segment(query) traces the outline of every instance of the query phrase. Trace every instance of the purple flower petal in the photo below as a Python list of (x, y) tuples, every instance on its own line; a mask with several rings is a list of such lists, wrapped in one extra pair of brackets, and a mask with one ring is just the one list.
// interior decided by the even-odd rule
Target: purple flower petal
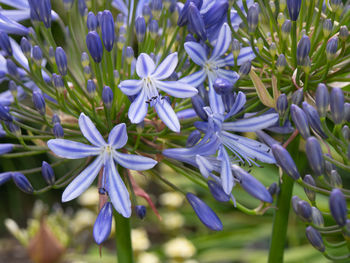
[(147, 157), (136, 155), (120, 153), (115, 151), (113, 156), (115, 161), (123, 167), (128, 169), (141, 171), (150, 169), (154, 167), (157, 163), (157, 161)]
[(96, 146), (102, 146), (106, 145), (105, 141), (99, 131), (98, 131), (93, 123), (90, 118), (83, 113), (82, 112), (79, 118), (79, 126), (81, 131), (86, 139), (91, 143)]
[(180, 132), (180, 124), (178, 119), (174, 111), (171, 106), (166, 100), (161, 100), (163, 101), (159, 101), (155, 104), (155, 108), (161, 120), (166, 124), (168, 128), (175, 132)]
[(156, 83), (157, 87), (172, 96), (179, 98), (186, 98), (191, 97), (197, 94), (198, 90), (192, 86), (183, 82), (179, 81), (157, 81)]
[(70, 159), (78, 159), (90, 156), (98, 155), (101, 151), (99, 147), (96, 147), (88, 145), (82, 143), (69, 140), (61, 139), (52, 139), (47, 142), (47, 144), (51, 151), (52, 151), (57, 155), (60, 157)]
[(147, 114), (148, 106), (148, 105), (146, 102), (145, 92), (143, 88), (137, 97), (132, 103), (129, 108), (128, 115), (129, 118), (132, 123), (138, 123), (142, 122)]
[(207, 55), (205, 50), (201, 44), (194, 42), (186, 42), (184, 45), (185, 49), (187, 53), (193, 61), (196, 64), (200, 66), (204, 66), (205, 62), (207, 59)]
[(142, 80), (125, 80), (121, 82), (118, 87), (119, 87), (124, 94), (128, 96), (131, 96), (136, 94), (139, 93), (142, 87)]
[(150, 75), (154, 72), (155, 68), (155, 64), (151, 57), (147, 54), (143, 53), (141, 53), (138, 58), (136, 64), (136, 70), (137, 74), (140, 78), (144, 78)]
[(153, 77), (156, 79), (161, 80), (168, 78), (174, 71), (177, 65), (178, 61), (178, 56), (177, 52), (174, 52), (166, 57), (153, 73), (152, 76)]
[(108, 138), (108, 143), (115, 149), (119, 149), (123, 147), (127, 142), (128, 138), (126, 128), (125, 122), (120, 124), (116, 125), (111, 131)]

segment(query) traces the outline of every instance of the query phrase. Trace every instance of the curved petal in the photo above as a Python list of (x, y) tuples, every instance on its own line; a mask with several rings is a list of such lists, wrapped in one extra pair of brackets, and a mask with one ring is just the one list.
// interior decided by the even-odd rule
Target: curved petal
[(142, 87), (142, 80), (125, 80), (121, 82), (118, 87), (119, 87), (124, 94), (128, 96), (131, 96), (136, 94), (139, 93)]
[(133, 170), (141, 171), (150, 169), (154, 167), (157, 163), (157, 161), (147, 157), (137, 155), (127, 154), (122, 153), (115, 151), (113, 156), (115, 161), (119, 164), (125, 168)]
[(207, 55), (205, 50), (200, 44), (195, 42), (189, 41), (184, 44), (185, 49), (187, 53), (196, 65), (203, 66), (205, 62), (207, 59)]
[(101, 150), (100, 148), (69, 140), (61, 139), (52, 139), (47, 142), (47, 144), (50, 150), (60, 157), (70, 159), (77, 159), (84, 158), (90, 156), (98, 155), (99, 154)]
[(253, 51), (251, 47), (244, 47), (242, 48), (241, 48), (240, 52), (237, 58), (237, 65), (239, 66), (248, 61), (252, 61), (256, 56)]
[(215, 170), (214, 169), (211, 162), (204, 157), (200, 155), (196, 155), (196, 157), (195, 159), (199, 169), (202, 175), (204, 176), (207, 180), (210, 175), (211, 171)]
[(156, 79), (162, 80), (168, 78), (174, 71), (177, 65), (178, 61), (178, 56), (177, 52), (174, 52), (166, 57), (153, 73), (152, 76), (153, 77)]
[(136, 71), (138, 76), (142, 78), (146, 77), (153, 73), (155, 69), (155, 64), (151, 57), (147, 54), (145, 53), (141, 53), (138, 58), (136, 64)]
[(28, 62), (28, 61), (23, 52), (21, 48), (17, 42), (12, 38), (10, 38), (11, 47), (12, 47), (14, 59), (15, 58), (24, 68), (29, 69)]
[(172, 96), (179, 98), (186, 98), (191, 97), (197, 94), (198, 90), (192, 86), (183, 82), (179, 81), (156, 81), (157, 88), (158, 88), (162, 90)]
[(223, 102), (221, 95), (218, 95), (215, 91), (214, 87), (213, 86), (214, 77), (210, 75), (209, 76), (209, 93), (208, 93), (210, 108), (212, 109), (213, 113), (216, 113), (223, 114), (225, 110)]
[(143, 88), (137, 97), (130, 106), (129, 108), (128, 115), (129, 118), (132, 123), (138, 123), (142, 122), (147, 114), (148, 104), (146, 103), (145, 90), (144, 92)]
[(159, 101), (155, 104), (155, 108), (160, 118), (168, 128), (175, 132), (180, 132), (180, 124), (175, 112), (174, 111), (171, 106), (166, 100), (161, 100), (163, 101)]
[(217, 159), (220, 160), (221, 160), (221, 170), (220, 175), (221, 177), (222, 187), (224, 191), (227, 195), (230, 195), (232, 191), (233, 185), (234, 187), (234, 182), (232, 174), (231, 165), (230, 159), (225, 148), (222, 145), (219, 150), (218, 156)]
[(100, 156), (97, 158), (87, 167), (67, 186), (63, 193), (62, 198), (62, 202), (66, 202), (76, 198), (77, 197), (85, 191), (92, 183), (96, 177), (100, 170), (102, 166), (102, 157)]
[(201, 85), (204, 81), (207, 75), (206, 74), (204, 70), (203, 69), (199, 71), (185, 77), (181, 79), (180, 80), (180, 81), (188, 84), (194, 87), (197, 87)]
[(266, 128), (270, 127), (278, 121), (279, 117), (277, 113), (270, 113), (272, 114), (267, 114), (256, 117), (249, 118), (245, 119), (241, 119), (234, 122), (224, 123), (223, 122), (222, 128), (225, 130), (240, 132), (252, 132)]
[(0, 13), (0, 30), (1, 30), (9, 34), (26, 35), (29, 33), (29, 29), (16, 22), (15, 21), (8, 18)]
[(118, 173), (114, 162), (112, 158), (109, 158), (109, 159), (105, 168), (106, 170), (108, 186), (108, 193), (112, 203), (117, 212), (127, 218), (131, 216), (131, 204), (128, 191), (123, 181)]
[(233, 84), (236, 83), (236, 82), (239, 78), (239, 76), (237, 72), (229, 70), (222, 69), (218, 69), (216, 72), (218, 77), (221, 78), (227, 79), (229, 81)]
[(1, 3), (5, 4), (14, 8), (23, 9), (29, 8), (29, 5), (28, 0), (0, 0), (0, 4)]
[(232, 116), (238, 113), (244, 106), (246, 102), (246, 97), (244, 93), (240, 91), (239, 91), (236, 98), (234, 103), (230, 111), (225, 117), (225, 119), (227, 119)]
[(111, 131), (108, 138), (108, 143), (115, 149), (119, 149), (123, 147), (127, 142), (128, 138), (126, 128), (125, 122), (120, 124), (116, 125)]
[(0, 10), (1, 14), (14, 21), (19, 22), (23, 20), (29, 19), (30, 17), (30, 10), (28, 9), (21, 9), (17, 10)]
[(102, 146), (106, 145), (105, 141), (102, 136), (93, 123), (90, 118), (83, 113), (82, 112), (79, 118), (79, 126), (81, 131), (86, 139), (94, 145), (97, 146)]
[(222, 56), (227, 50), (229, 47), (231, 43), (231, 31), (227, 23), (224, 23), (221, 28), (218, 37), (217, 42), (215, 46), (212, 54), (210, 59), (213, 60), (214, 60), (218, 57)]

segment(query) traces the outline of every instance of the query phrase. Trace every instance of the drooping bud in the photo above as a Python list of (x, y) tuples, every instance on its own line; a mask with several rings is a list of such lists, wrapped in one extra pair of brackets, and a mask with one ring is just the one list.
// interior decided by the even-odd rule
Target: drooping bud
[(16, 172), (12, 174), (12, 178), (17, 187), (22, 191), (29, 194), (32, 194), (34, 190), (28, 179), (21, 173)]
[(113, 99), (113, 93), (112, 89), (108, 86), (106, 86), (103, 88), (102, 95), (102, 100), (105, 106), (105, 107), (109, 109), (112, 105)]
[(212, 195), (217, 201), (222, 202), (228, 202), (230, 199), (230, 195), (227, 195), (224, 191), (221, 184), (218, 183), (212, 180), (209, 180), (207, 183), (210, 191)]
[[(316, 195), (314, 191), (307, 187), (304, 187), (304, 190), (308, 198), (311, 202), (315, 202)], [(312, 186), (316, 186), (315, 180), (313, 178), (310, 174), (307, 174), (303, 179), (303, 181), (307, 184)]]
[(198, 130), (194, 130), (188, 137), (186, 143), (186, 147), (188, 148), (192, 147), (197, 144), (197, 143), (200, 139), (201, 138), (201, 134)]
[(143, 205), (138, 205), (136, 206), (135, 207), (136, 213), (137, 215), (141, 220), (145, 218), (146, 214), (146, 207)]
[(0, 48), (6, 52), (8, 56), (12, 56), (12, 49), (11, 44), (9, 39), (8, 34), (3, 31), (0, 31)]
[(10, 132), (17, 137), (21, 136), (21, 131), (20, 127), (15, 124), (12, 122), (6, 122), (6, 125)]
[(328, 38), (331, 33), (333, 29), (333, 27), (332, 20), (330, 19), (326, 19), (323, 23), (323, 33), (325, 38)]
[(227, 94), (232, 93), (233, 89), (233, 86), (231, 82), (226, 79), (221, 78), (217, 78), (214, 83), (213, 86), (215, 90), (216, 93), (220, 95), (224, 95)]
[(55, 53), (55, 58), (59, 73), (63, 76), (66, 76), (67, 74), (67, 57), (65, 52), (62, 47), (57, 47)]
[(304, 35), (298, 43), (297, 48), (297, 61), (298, 65), (302, 66), (304, 61), (309, 55), (311, 44), (310, 40), (308, 36)]
[(96, 31), (93, 31), (89, 32), (86, 38), (86, 44), (90, 54), (93, 59), (96, 63), (100, 63), (102, 60), (103, 53), (103, 49), (100, 37), (99, 36)]
[(331, 90), (330, 97), (330, 105), (332, 117), (335, 124), (339, 124), (343, 122), (344, 118), (344, 94), (341, 88), (334, 88)]
[(93, 12), (89, 12), (87, 16), (87, 27), (89, 31), (96, 31), (98, 23), (97, 19), (94, 13)]
[(93, 234), (95, 242), (100, 245), (102, 243), (109, 237), (111, 230), (112, 223), (113, 211), (112, 205), (110, 202), (106, 202), (100, 211), (95, 222), (93, 229)]
[(101, 30), (102, 38), (105, 49), (109, 52), (113, 49), (114, 39), (115, 39), (114, 22), (112, 13), (108, 10), (104, 10), (101, 17)]
[(298, 202), (302, 200), (297, 196), (293, 196), (291, 200), (293, 210), (298, 216)]
[(55, 137), (56, 138), (63, 138), (64, 136), (64, 132), (63, 128), (60, 123), (55, 123), (53, 127), (53, 134)]
[(43, 96), (41, 91), (38, 89), (37, 89), (33, 91), (32, 100), (35, 107), (41, 115), (45, 115), (46, 111), (46, 104)]
[(276, 67), (279, 73), (283, 73), (284, 70), (287, 64), (287, 62), (284, 54), (280, 54), (276, 62)]
[(271, 149), (278, 165), (282, 168), (285, 173), (295, 180), (299, 179), (300, 175), (294, 161), (287, 150), (285, 148), (278, 144), (274, 144)]
[(292, 21), (296, 21), (298, 18), (301, 6), (301, 0), (287, 0), (287, 6), (290, 18)]
[(43, 161), (42, 163), (42, 167), (41, 169), (42, 175), (45, 181), (48, 185), (54, 185), (55, 181), (55, 175), (53, 169), (50, 164), (46, 163), (48, 162)]
[(138, 16), (135, 21), (135, 27), (136, 35), (138, 42), (143, 42), (144, 40), (145, 35), (146, 31), (146, 24), (145, 20), (142, 16)]
[(317, 207), (312, 207), (312, 223), (317, 226), (322, 227), (324, 226), (324, 219), (322, 214), (319, 209), (315, 208)]
[(346, 224), (347, 216), (347, 206), (346, 201), (344, 195), (341, 190), (336, 188), (337, 189), (333, 189), (330, 195), (329, 201), (329, 205), (332, 216), (336, 222), (339, 226), (343, 226)]
[(325, 246), (323, 242), (322, 236), (321, 235), (316, 229), (311, 226), (308, 226), (306, 229), (306, 235), (308, 239), (312, 246), (321, 252), (324, 252), (325, 250)]
[(281, 119), (282, 118), (283, 118), (288, 108), (288, 100), (286, 95), (285, 94), (281, 94), (278, 98), (276, 104), (276, 109)]
[(223, 227), (222, 223), (215, 213), (209, 206), (196, 196), (192, 193), (188, 193), (187, 192), (186, 197), (188, 201), (191, 205), (196, 214), (202, 223), (207, 227), (212, 230), (216, 231), (220, 231), (224, 228)]
[(335, 36), (328, 40), (326, 47), (326, 51), (327, 59), (330, 60), (334, 60), (334, 58), (335, 58), (338, 46), (338, 37)]
[(301, 109), (297, 106), (294, 104), (292, 104), (290, 110), (292, 119), (296, 127), (299, 131), (302, 137), (306, 140), (310, 135), (310, 133), (308, 121), (306, 116), (302, 109)]
[(22, 51), (27, 58), (29, 58), (31, 54), (31, 49), (32, 47), (30, 43), (27, 39), (28, 38), (22, 37), (20, 44), (21, 48)]
[(257, 4), (254, 4), (249, 7), (247, 15), (248, 28), (248, 32), (251, 34), (253, 34), (255, 31), (257, 27), (259, 20), (259, 9)]
[(316, 133), (324, 138), (327, 138), (327, 135), (324, 133), (317, 110), (306, 102), (305, 101), (302, 103), (303, 109), (307, 117), (308, 121), (308, 122), (312, 128)]
[(298, 216), (305, 222), (311, 222), (312, 218), (312, 211), (311, 207), (309, 203), (303, 200), (302, 200), (298, 202), (297, 205)]

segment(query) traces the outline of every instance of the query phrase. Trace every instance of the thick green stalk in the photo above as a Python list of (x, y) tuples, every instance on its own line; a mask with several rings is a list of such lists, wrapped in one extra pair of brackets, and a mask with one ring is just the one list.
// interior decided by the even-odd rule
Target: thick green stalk
[(131, 233), (130, 220), (129, 218), (125, 218), (121, 215), (115, 211), (114, 212), (114, 217), (116, 224), (115, 236), (117, 249), (117, 258), (119, 263), (133, 263), (133, 254), (131, 240)]

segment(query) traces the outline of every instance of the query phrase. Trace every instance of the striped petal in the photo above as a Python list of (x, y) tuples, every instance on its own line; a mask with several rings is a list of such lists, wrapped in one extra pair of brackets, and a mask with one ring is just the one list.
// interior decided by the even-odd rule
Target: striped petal
[(1, 14), (14, 21), (19, 22), (23, 20), (25, 20), (30, 18), (30, 10), (28, 9), (21, 9), (17, 10), (0, 10)]
[(159, 101), (155, 104), (155, 108), (160, 118), (168, 128), (175, 132), (180, 132), (180, 124), (175, 112), (174, 111), (171, 106), (166, 100), (161, 100), (163, 101)]
[(109, 159), (106, 166), (105, 166), (107, 178), (108, 186), (108, 193), (111, 201), (116, 211), (128, 219), (131, 215), (131, 204), (129, 194), (125, 185), (123, 181), (118, 173), (114, 162), (112, 158), (109, 158)]
[(100, 154), (100, 148), (69, 140), (61, 139), (52, 139), (47, 142), (47, 144), (50, 150), (60, 157), (70, 159), (78, 159), (96, 155)]
[(168, 78), (174, 71), (177, 65), (178, 61), (178, 56), (177, 52), (174, 52), (166, 57), (153, 73), (152, 76), (153, 77), (156, 79), (161, 80)]
[(105, 141), (102, 136), (93, 123), (90, 118), (83, 113), (82, 112), (79, 118), (79, 126), (81, 131), (86, 139), (94, 145), (97, 146), (102, 146), (106, 145)]
[(147, 114), (148, 106), (148, 105), (146, 102), (145, 92), (143, 88), (137, 97), (130, 106), (129, 108), (128, 115), (129, 118), (132, 123), (138, 123), (142, 122)]
[(241, 119), (234, 122), (223, 123), (222, 128), (225, 130), (240, 132), (252, 132), (263, 129), (267, 128), (273, 125), (278, 121), (279, 117), (277, 113), (270, 113), (272, 114), (267, 114), (256, 117), (249, 118), (245, 119)]
[(1, 30), (9, 34), (26, 35), (29, 33), (29, 29), (16, 22), (15, 21), (8, 18), (0, 13), (0, 30)]
[(143, 53), (141, 53), (138, 58), (136, 64), (136, 71), (138, 76), (142, 78), (146, 77), (150, 75), (154, 72), (155, 68), (155, 64), (151, 57), (147, 54)]
[(156, 87), (160, 89), (172, 96), (179, 98), (186, 98), (191, 97), (197, 94), (198, 90), (192, 86), (183, 82), (179, 81), (156, 81)]
[(213, 113), (216, 113), (223, 114), (225, 110), (221, 95), (218, 95), (215, 91), (214, 87), (213, 86), (214, 76), (209, 75), (209, 93), (208, 93), (210, 108), (212, 109)]
[(29, 8), (29, 5), (28, 0), (0, 0), (0, 4), (1, 3), (5, 4), (14, 8), (23, 9)]
[(232, 83), (232, 84), (236, 83), (236, 82), (239, 78), (239, 76), (237, 72), (229, 70), (221, 69), (219, 69), (216, 71), (218, 79), (219, 78), (222, 78), (226, 79)]
[(198, 43), (189, 41), (191, 42), (185, 42), (184, 46), (187, 53), (196, 65), (202, 66), (204, 65), (206, 60), (207, 60), (207, 55), (205, 49)]
[(118, 87), (119, 87), (124, 94), (128, 96), (131, 96), (136, 94), (139, 93), (142, 87), (142, 80), (125, 80), (121, 82)]
[(147, 157), (136, 155), (120, 153), (116, 151), (115, 151), (113, 157), (114, 155), (114, 160), (123, 167), (128, 169), (141, 171), (150, 169), (154, 167), (157, 163), (157, 161)]
[(222, 145), (219, 150), (218, 156), (217, 159), (221, 161), (221, 171), (220, 173), (222, 185), (224, 192), (228, 195), (230, 195), (232, 191), (233, 185), (234, 187), (234, 182), (232, 174), (231, 165), (230, 159), (225, 148)]
[(200, 155), (196, 155), (196, 164), (197, 164), (200, 171), (204, 178), (205, 176), (206, 180), (210, 175), (211, 171), (215, 170), (214, 169), (214, 168), (211, 162), (210, 162), (204, 157)]
[(119, 149), (123, 147), (127, 142), (128, 138), (126, 128), (125, 122), (120, 124), (116, 125), (111, 131), (108, 138), (108, 143), (115, 149)]
[(248, 61), (252, 61), (256, 56), (253, 51), (251, 47), (244, 47), (242, 48), (241, 48), (240, 52), (237, 58), (237, 65), (239, 66)]
[(234, 103), (230, 111), (225, 117), (225, 119), (227, 119), (232, 116), (238, 113), (244, 106), (246, 102), (246, 97), (244, 93), (240, 91), (239, 91), (236, 98)]
[(100, 156), (97, 158), (86, 168), (67, 186), (63, 193), (62, 198), (62, 202), (66, 202), (74, 199), (83, 193), (92, 183), (96, 177), (100, 170), (102, 166), (102, 157)]
[(204, 70), (203, 69), (199, 71), (185, 77), (181, 79), (180, 80), (180, 81), (188, 84), (194, 87), (197, 87), (201, 85), (204, 81), (207, 75), (206, 74)]
[(227, 23), (224, 23), (220, 30), (217, 40), (217, 42), (214, 48), (213, 52), (211, 56), (211, 60), (215, 60), (217, 58), (221, 56), (226, 52), (229, 47), (231, 43), (231, 31)]

